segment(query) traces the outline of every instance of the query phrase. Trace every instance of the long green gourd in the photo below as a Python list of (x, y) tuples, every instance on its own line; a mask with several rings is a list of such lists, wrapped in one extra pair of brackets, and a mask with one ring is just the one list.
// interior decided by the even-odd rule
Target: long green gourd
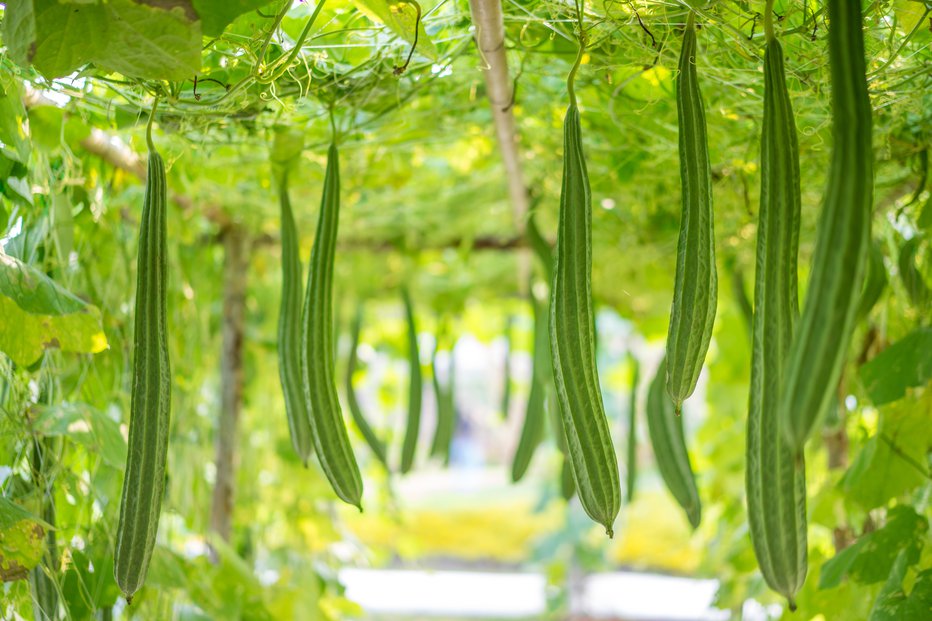
[(871, 245), (867, 266), (865, 281), (858, 305), (857, 317), (859, 321), (867, 317), (878, 301), (887, 285), (888, 279), (882, 251), (879, 244), (875, 240)]
[(828, 31), (833, 117), (833, 149), (827, 189), (819, 222), (816, 246), (802, 317), (794, 337), (781, 392), (780, 417), (783, 432), (794, 452), (801, 456), (805, 443), (834, 396), (855, 323), (869, 249), (873, 190), (872, 113), (866, 84), (861, 3), (853, 0), (828, 0)]
[(530, 296), (534, 318), (534, 335), (531, 385), (521, 432), (512, 462), (512, 482), (518, 482), (523, 478), (538, 447), (543, 439), (546, 422), (546, 394), (548, 386), (552, 385), (552, 368), (550, 358), (550, 350), (548, 324), (548, 314), (544, 305), (539, 302), (531, 291)]
[[(563, 498), (568, 501), (575, 495), (576, 489), (569, 456), (567, 450), (566, 438), (561, 420), (553, 379), (552, 361), (548, 360), (547, 369), (549, 373), (544, 392), (544, 408), (549, 418), (548, 425), (552, 430), (561, 458), (560, 491)], [(549, 243), (542, 235), (536, 222), (536, 210), (532, 210), (529, 215), (526, 228), (526, 233), (531, 247), (537, 257), (548, 283), (553, 281), (553, 251)]]
[(452, 440), (455, 428), (456, 418), (454, 395), (455, 375), (455, 358), (453, 348), (449, 352), (449, 361), (446, 387), (441, 384), (438, 371), (437, 358), (440, 342), (438, 334), (438, 342), (431, 356), (432, 380), (437, 406), (437, 414), (438, 418), (430, 453), (431, 457), (440, 457), (445, 465), (449, 464)]
[(412, 300), (406, 286), (401, 291), (408, 330), (408, 360), (410, 373), (409, 386), (408, 412), (403, 445), (400, 472), (404, 474), (410, 471), (414, 463), (420, 427), (422, 392), (422, 377), (417, 336), (417, 331)]
[(556, 444), (561, 456), (561, 462), (559, 486), (561, 497), (568, 502), (576, 493), (575, 481), (563, 426), (560, 409), (554, 387), (551, 380), (551, 384), (545, 391), (544, 405), (546, 415), (548, 419), (547, 424), (553, 433)]
[(779, 417), (780, 388), (799, 308), (798, 303), (797, 261), (801, 203), (798, 146), (794, 115), (786, 86), (782, 46), (772, 32), (772, 3), (768, 2), (765, 15), (766, 48), (764, 62), (765, 81), (763, 123), (761, 138), (761, 185), (752, 330), (752, 359), (746, 451), (746, 489), (751, 539), (762, 574), (769, 586), (787, 598), (790, 609), (795, 609), (795, 596), (805, 581), (807, 570), (807, 538), (805, 470), (803, 460), (797, 462), (793, 451), (781, 434)]
[(661, 364), (655, 377), (649, 386), (646, 410), (649, 436), (659, 471), (669, 491), (684, 510), (692, 527), (697, 528), (701, 520), (701, 504), (685, 442), (682, 417), (676, 414), (674, 405), (665, 389), (666, 361)]
[(301, 360), (305, 394), (309, 407), (309, 417), (315, 452), (326, 476), (337, 496), (344, 501), (361, 509), (362, 482), (358, 466), (349, 439), (337, 393), (335, 375), (332, 301), (333, 273), (339, 219), (340, 201), (339, 155), (335, 142), (330, 144), (319, 218), (310, 260), (308, 281), (302, 315), (302, 339)]
[(683, 40), (676, 83), (678, 117), (682, 212), (678, 243), (674, 291), (666, 349), (667, 367), (666, 389), (673, 400), (676, 411), (680, 411), (683, 403), (695, 389), (710, 342), (717, 304), (717, 276), (715, 259), (711, 173), (708, 150), (704, 105), (699, 87), (696, 66), (697, 45), (694, 13), (690, 11)]
[(345, 386), (347, 404), (354, 422), (376, 459), (389, 471), (389, 467), (385, 446), (378, 438), (363, 413), (357, 398), (353, 382), (358, 360), (357, 350), (359, 346), (364, 312), (364, 306), (361, 302), (357, 307), (351, 326), (351, 340), (347, 364)]
[(631, 503), (634, 497), (637, 474), (637, 447), (636, 430), (637, 408), (637, 389), (639, 382), (640, 365), (636, 357), (629, 353), (629, 359), (632, 370), (632, 377), (629, 400), (627, 447), (626, 490), (626, 502)]
[(530, 212), (526, 225), (525, 232), (530, 246), (537, 258), (548, 283), (552, 282), (553, 268), (553, 250), (548, 242), (541, 233), (536, 221), (536, 210)]
[(921, 272), (917, 266), (916, 257), (919, 247), (920, 237), (917, 235), (904, 242), (900, 248), (898, 256), (898, 273), (910, 300), (917, 309), (926, 309), (929, 302), (932, 298), (932, 291), (926, 283)]
[(578, 495), (585, 511), (594, 520), (604, 526), (609, 537), (613, 536), (613, 524), (619, 510), (621, 493), (617, 461), (603, 404), (595, 358), (593, 305), (591, 287), (591, 195), (583, 150), (579, 112), (574, 89), (574, 79), (586, 48), (582, 33), (578, 55), (567, 81), (570, 101), (564, 121), (564, 165), (557, 241), (551, 291), (550, 332), (554, 376), (565, 435)]
[(147, 130), (148, 158), (145, 198), (141, 218), (138, 247), (133, 352), (133, 376), (127, 459), (122, 491), (114, 563), (114, 577), (128, 602), (144, 583), (156, 538), (164, 489), (170, 426), (171, 378), (166, 318), (167, 282), (167, 191), (165, 166), (151, 139), (151, 126), (155, 111), (154, 106)]
[(299, 457), (306, 465), (313, 448), (308, 408), (303, 389), (301, 366), (301, 311), (303, 292), (299, 245), (295, 222), (288, 192), (286, 172), (282, 178), (280, 190), (281, 247), (282, 261), (282, 282), (278, 329), (278, 350), (279, 374), (284, 396), (290, 435), (293, 447)]
[(511, 370), (512, 336), (514, 318), (510, 313), (506, 318), (504, 331), (505, 341), (505, 349), (503, 369), (503, 389), (501, 407), (501, 415), (502, 419), (507, 419), (510, 411), (511, 395)]

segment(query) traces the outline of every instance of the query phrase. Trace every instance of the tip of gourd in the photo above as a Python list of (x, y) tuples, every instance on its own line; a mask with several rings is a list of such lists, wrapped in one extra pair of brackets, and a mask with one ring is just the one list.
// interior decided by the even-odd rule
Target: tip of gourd
[(675, 415), (680, 418), (682, 411), (682, 403), (678, 403), (676, 404), (675, 405)]
[(797, 609), (797, 605), (794, 599), (790, 598), (788, 598), (788, 607), (790, 611), (791, 612), (795, 612)]
[(133, 597), (133, 594), (125, 594), (124, 592), (124, 597), (127, 603), (127, 607), (128, 606), (132, 604)]
[(609, 538), (612, 539), (614, 534), (612, 527), (608, 526), (610, 527), (606, 527), (606, 533)]

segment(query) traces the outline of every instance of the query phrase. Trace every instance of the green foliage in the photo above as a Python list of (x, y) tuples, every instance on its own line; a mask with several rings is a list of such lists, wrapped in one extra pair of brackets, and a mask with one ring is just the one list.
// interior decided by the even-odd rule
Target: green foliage
[[(638, 495), (617, 520), (620, 555), (569, 498), (575, 486), (557, 406), (549, 393), (543, 401), (555, 442), (542, 440), (522, 484), (501, 494), (524, 494), (533, 516), (482, 504), (444, 518), (411, 511), (368, 450), (359, 452), (367, 485), (367, 513), (353, 519), (327, 502), (334, 498), (325, 474), (313, 461), (305, 468), (290, 446), (276, 363), (277, 300), (281, 290), (278, 178), (288, 168), (298, 250), (305, 258), (313, 240), (334, 120), (344, 158), (334, 280), (334, 312), (363, 296), (370, 305), (356, 386), (371, 392), (368, 421), (388, 446), (401, 439), (406, 405), (406, 327), (397, 305), (397, 285), (405, 281), (417, 295), (423, 336), (432, 331), (431, 314), (457, 317), (457, 332), (485, 344), (500, 336), (502, 318), (527, 296), (527, 261), (507, 196), (467, 2), (416, 4), (192, 0), (176, 2), (34, 0), (6, 3), (0, 64), (0, 246), (20, 263), (0, 273), (0, 498), (38, 517), (54, 505), (56, 530), (18, 532), (69, 620), (91, 619), (122, 606), (112, 572), (132, 367), (133, 283), (142, 190), (143, 125), (155, 94), (161, 97), (155, 123), (172, 193), (166, 250), (174, 272), (167, 294), (174, 409), (162, 525), (146, 584), (123, 614), (137, 618), (348, 618), (365, 616), (342, 595), (334, 570), (348, 561), (378, 565), (417, 549), (423, 560), (467, 549), (514, 563), (533, 545), (555, 610), (566, 604), (565, 584), (574, 566), (597, 572), (620, 563), (653, 567), (663, 555), (690, 559), (680, 569), (720, 580), (717, 604), (737, 615), (747, 597), (775, 604), (755, 561), (745, 506), (745, 447), (751, 349), (738, 306), (723, 294), (694, 409), (684, 427), (706, 518), (689, 540), (687, 520), (670, 502), (662, 510), (683, 532), (680, 538), (654, 534), (661, 478), (653, 463), (638, 462)], [(854, 286), (860, 308), (837, 382), (824, 382), (834, 407), (807, 444), (810, 578), (797, 596), (799, 619), (923, 619), (932, 604), (932, 549), (928, 546), (930, 430), (928, 311), (920, 283), (931, 283), (932, 196), (921, 159), (932, 135), (928, 10), (922, 2), (898, 1), (861, 4), (876, 163), (871, 269), (887, 283), (873, 303)], [(585, 5), (586, 50), (575, 84), (591, 194), (592, 307), (624, 317), (628, 339), (645, 366), (658, 357), (668, 324), (679, 219), (676, 79), (684, 6), (641, 2)], [(727, 2), (696, 5), (703, 55), (697, 70), (705, 101), (718, 266), (748, 276), (754, 271), (757, 225), (764, 42), (757, 6)], [(548, 284), (558, 220), (565, 73), (575, 58), (578, 31), (572, 6), (547, 0), (505, 5), (505, 46), (516, 91), (512, 110), (533, 206), (526, 242), (542, 260), (535, 270)], [(799, 130), (801, 280), (810, 280), (817, 214), (833, 138), (826, 4), (776, 1), (788, 92)], [(231, 543), (215, 543), (220, 563), (213, 565), (204, 553), (217, 416), (222, 284), (218, 235), (231, 222), (250, 233), (243, 399)], [(625, 362), (602, 341), (598, 361), (610, 430), (616, 430), (628, 381)], [(0, 617), (31, 617), (39, 590), (22, 580), (6, 584)], [(354, 519), (365, 520), (387, 543), (363, 551)], [(36, 475), (31, 460), (36, 442), (53, 444), (47, 470)], [(463, 403), (477, 395), (494, 411), (499, 397), (464, 383)], [(531, 355), (528, 337), (514, 339), (514, 368)], [(521, 545), (503, 545), (489, 533), (519, 529)], [(513, 400), (522, 405), (529, 387), (515, 375)], [(56, 544), (62, 562), (38, 562)], [(384, 368), (369, 364), (371, 354), (390, 361)], [(468, 502), (450, 491), (443, 502)]]
[(181, 80), (191, 77), (200, 70), (201, 42), (201, 23), (189, 0), (184, 0), (164, 6), (131, 0), (111, 0), (105, 3), (49, 0), (27, 0), (11, 3), (5, 15), (3, 37), (12, 57), (23, 67), (33, 66), (47, 78), (62, 78), (90, 61), (108, 70), (136, 78)]
[(45, 529), (52, 527), (18, 505), (0, 496), (0, 579), (5, 582), (24, 578), (29, 570), (36, 566), (41, 559), (44, 548)]
[(910, 388), (919, 388), (927, 385), (932, 377), (932, 328), (920, 328), (890, 346), (860, 368), (860, 378), (873, 403), (880, 406), (902, 399)]
[(69, 352), (98, 353), (107, 347), (107, 340), (101, 329), (100, 311), (95, 307), (87, 304), (37, 269), (0, 249), (0, 313), (5, 318), (0, 327), (0, 351), (4, 352), (16, 363), (27, 366), (37, 361), (47, 349), (56, 349)]

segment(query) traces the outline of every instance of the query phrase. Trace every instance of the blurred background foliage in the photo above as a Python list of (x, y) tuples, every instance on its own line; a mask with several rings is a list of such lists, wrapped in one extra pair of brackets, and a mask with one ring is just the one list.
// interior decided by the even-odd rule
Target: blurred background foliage
[[(4, 583), (0, 617), (29, 617), (39, 588), (52, 588), (69, 620), (127, 612), (112, 578), (112, 555), (125, 448), (136, 236), (143, 191), (129, 155), (145, 155), (144, 128), (155, 94), (160, 95), (155, 140), (169, 167), (170, 341), (174, 384), (168, 490), (150, 579), (131, 609), (140, 618), (340, 619), (364, 616), (337, 580), (340, 566), (531, 567), (542, 570), (556, 590), (550, 612), (564, 619), (571, 574), (625, 566), (719, 579), (716, 605), (738, 615), (747, 598), (774, 603), (758, 572), (748, 536), (744, 500), (744, 441), (750, 347), (740, 291), (752, 291), (759, 175), (758, 158), (763, 83), (760, 2), (694, 3), (701, 22), (699, 72), (707, 108), (721, 280), (718, 318), (700, 391), (685, 413), (690, 449), (706, 511), (695, 534), (662, 486), (644, 433), (638, 435), (639, 493), (621, 513), (615, 540), (607, 541), (576, 506), (559, 498), (559, 453), (548, 439), (523, 483), (509, 487), (507, 474), (527, 395), (533, 322), (527, 296), (531, 259), (512, 216), (466, 0), (421, 3), (419, 22), (411, 2), (327, 0), (316, 19), (310, 2), (183, 0), (168, 14), (153, 3), (32, 0), (5, 4), (0, 60), (0, 351), (0, 540), (4, 577), (31, 577)], [(932, 199), (927, 182), (932, 129), (932, 36), (928, 1), (864, 1), (876, 160), (874, 234), (889, 278), (881, 298), (859, 324), (836, 408), (809, 459), (810, 569), (797, 618), (925, 618), (932, 591), (932, 547), (928, 543), (932, 417), (930, 319), (932, 315)], [(642, 361), (639, 404), (660, 358), (671, 299), (680, 203), (673, 78), (686, 6), (672, 0), (587, 2), (588, 50), (577, 83), (593, 198), (593, 291), (599, 309), (599, 367), (617, 449), (624, 446), (631, 375), (629, 351)], [(313, 238), (332, 119), (342, 156), (342, 204), (335, 284), (339, 374), (345, 371), (350, 317), (366, 301), (358, 387), (364, 408), (396, 465), (407, 396), (406, 331), (397, 288), (405, 283), (415, 296), (424, 369), (442, 320), (456, 337), (457, 401), (465, 446), (448, 471), (422, 455), (412, 477), (388, 476), (350, 426), (366, 483), (365, 513), (337, 504), (318, 466), (304, 467), (290, 449), (275, 357), (280, 277), (278, 197), (272, 165), (274, 136), (286, 128), (305, 144), (290, 185), (305, 261)], [(531, 0), (503, 2), (522, 164), (542, 231), (553, 240), (560, 191), (565, 77), (577, 49), (571, 3)], [(803, 197), (800, 267), (805, 282), (831, 143), (824, 3), (776, 1), (799, 134)], [(224, 237), (232, 228), (248, 238), (243, 411), (239, 423), (231, 541), (208, 534), (221, 385)], [(507, 316), (518, 317), (510, 346), (515, 392), (507, 419), (499, 413)], [(17, 286), (13, 273), (49, 279), (40, 295)], [(62, 31), (63, 13), (79, 8), (82, 21)], [(140, 26), (135, 42), (114, 22)], [(138, 54), (151, 41), (159, 53)]]

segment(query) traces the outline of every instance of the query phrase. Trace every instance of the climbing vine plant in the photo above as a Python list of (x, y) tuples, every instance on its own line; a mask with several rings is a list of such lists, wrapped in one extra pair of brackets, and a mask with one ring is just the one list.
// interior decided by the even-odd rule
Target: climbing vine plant
[[(457, 421), (457, 335), (493, 342), (506, 327), (508, 352), (529, 352), (534, 363), (529, 391), (505, 372), (503, 410), (522, 410), (518, 448), (500, 459), (518, 481), (540, 471), (541, 505), (564, 507), (569, 527), (541, 538), (537, 558), (595, 571), (614, 565), (616, 548), (639, 538), (633, 518), (653, 470), (682, 508), (667, 506), (702, 556), (687, 571), (720, 580), (715, 604), (738, 615), (750, 597), (805, 619), (926, 619), (932, 604), (932, 460), (932, 181), (932, 4), (914, 0), (491, 2), (501, 6), (512, 116), (532, 214), (513, 214), (487, 95), (492, 60), (475, 44), (484, 1), (290, 0), (16, 0), (3, 7), (0, 62), (0, 570), (3, 618), (182, 618), (192, 610), (209, 618), (352, 618), (364, 615), (344, 594), (332, 570), (347, 562), (406, 553), (346, 535), (356, 517), (333, 505), (336, 493), (392, 521), (399, 511), (392, 480), (428, 461), (420, 425), (431, 409), (420, 393), (434, 389), (438, 422), (429, 457), (448, 465)], [(780, 398), (787, 351), (832, 350), (792, 362), (794, 390), (814, 376), (829, 377), (804, 413)], [(380, 376), (378, 410), (356, 396), (359, 380), (378, 377), (364, 355), (366, 338), (402, 369)], [(120, 525), (120, 511), (142, 469), (165, 482)], [(138, 343), (151, 335), (171, 364), (154, 365), (147, 385)], [(139, 334), (145, 300), (163, 303), (167, 329)], [(167, 221), (161, 251), (144, 234), (155, 201)], [(598, 337), (620, 316), (627, 327), (623, 356)], [(711, 309), (690, 329), (691, 298)], [(659, 359), (674, 331), (684, 349)], [(570, 539), (570, 557), (551, 553), (561, 535)], [(167, 287), (145, 276), (165, 262)], [(146, 160), (157, 151), (159, 180), (148, 176)], [(140, 430), (147, 404), (159, 424)], [(824, 202), (839, 228), (819, 223)], [(690, 230), (703, 234), (702, 250), (689, 246)], [(140, 396), (158, 383), (158, 404)], [(831, 36), (853, 14), (844, 40)], [(598, 403), (597, 429), (584, 403)], [(864, 68), (839, 64), (854, 53)], [(302, 377), (320, 388), (309, 398)]]

